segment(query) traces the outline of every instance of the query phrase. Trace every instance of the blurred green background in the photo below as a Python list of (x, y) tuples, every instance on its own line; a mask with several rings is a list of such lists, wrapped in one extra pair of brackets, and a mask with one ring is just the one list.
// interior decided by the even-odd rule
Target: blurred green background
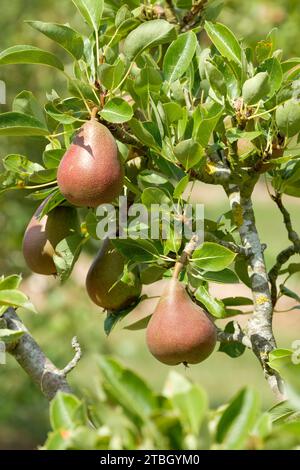
[[(83, 254), (69, 282), (64, 286), (59, 286), (55, 280), (31, 275), (26, 268), (20, 251), (23, 232), (34, 209), (33, 203), (25, 198), (25, 193), (10, 193), (0, 198), (0, 274), (23, 272), (24, 276), (23, 290), (29, 295), (39, 311), (39, 315), (22, 312), (24, 321), (47, 354), (58, 366), (63, 367), (72, 358), (71, 339), (76, 334), (82, 346), (84, 355), (82, 360), (70, 378), (71, 385), (82, 394), (85, 389), (96, 387), (100, 379), (96, 363), (97, 355), (111, 353), (142, 375), (158, 390), (164, 381), (169, 369), (154, 360), (145, 347), (144, 332), (131, 332), (117, 328), (107, 340), (103, 332), (103, 318), (100, 311), (88, 299), (84, 289), (85, 274), (92, 259), (88, 253)], [(11, 448), (32, 448), (44, 442), (49, 427), (47, 403), (36, 388), (18, 367), (12, 358), (8, 357), (6, 366), (0, 366), (0, 449)], [(278, 27), (278, 47), (283, 49), (285, 59), (299, 54), (298, 34), (300, 19), (299, 0), (254, 0), (250, 1), (227, 0), (219, 19), (230, 27), (248, 44), (264, 38), (273, 27)], [(80, 21), (70, 1), (46, 0), (42, 2), (31, 0), (24, 1), (11, 0), (2, 5), (0, 20), (1, 50), (16, 44), (31, 44), (59, 53), (64, 61), (68, 60), (66, 55), (48, 39), (38, 34), (23, 22), (29, 18), (45, 21), (68, 22), (74, 27), (80, 27)], [(209, 361), (189, 369), (176, 368), (183, 373), (196, 380), (208, 390), (211, 407), (226, 402), (241, 386), (252, 384), (261, 391), (264, 407), (272, 405), (272, 398), (256, 360), (251, 354), (245, 353), (241, 358), (233, 360), (221, 353), (215, 353)], [(53, 89), (61, 90), (64, 84), (60, 75), (54, 70), (41, 67), (23, 65), (0, 68), (0, 80), (5, 81), (7, 88), (7, 105), (0, 105), (2, 112), (10, 109), (13, 97), (23, 90), (31, 90), (43, 102), (45, 94)], [(263, 240), (268, 246), (266, 256), (269, 267), (280, 249), (287, 245), (288, 241), (277, 210), (268, 197), (265, 187), (262, 182), (255, 194), (255, 206), (258, 226)], [(299, 338), (300, 314), (295, 311), (289, 314), (277, 313), (275, 320), (275, 330), (280, 346), (290, 346), (292, 340)], [(193, 196), (205, 204), (206, 217), (213, 219), (228, 209), (226, 200), (219, 188), (199, 186)], [(21, 153), (38, 162), (41, 157), (41, 142), (37, 139), (1, 139), (0, 158), (9, 153)], [(297, 229), (300, 230), (299, 203), (296, 198), (288, 198), (288, 203)], [(213, 290), (220, 298), (237, 293), (237, 286), (214, 286)], [(91, 246), (90, 252), (97, 247)]]

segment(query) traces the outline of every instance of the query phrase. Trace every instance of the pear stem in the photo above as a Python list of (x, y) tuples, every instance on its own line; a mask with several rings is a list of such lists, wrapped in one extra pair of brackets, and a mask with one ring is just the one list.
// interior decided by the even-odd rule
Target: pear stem
[(99, 110), (98, 107), (94, 107), (91, 112), (91, 119), (96, 119), (98, 111)]
[(174, 269), (172, 278), (174, 279), (178, 279), (180, 273), (185, 266), (188, 262), (194, 251), (195, 251), (199, 244), (199, 239), (198, 235), (194, 234), (191, 239), (187, 244), (184, 249), (179, 259), (176, 263)]

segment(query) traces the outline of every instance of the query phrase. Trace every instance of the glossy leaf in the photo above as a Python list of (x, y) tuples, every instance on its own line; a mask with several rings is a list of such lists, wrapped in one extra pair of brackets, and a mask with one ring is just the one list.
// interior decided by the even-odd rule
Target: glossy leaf
[(177, 80), (185, 73), (189, 66), (193, 58), (196, 49), (197, 39), (196, 35), (191, 31), (179, 36), (169, 47), (164, 57), (163, 68), (164, 76), (167, 81), (171, 83)]
[(17, 112), (9, 112), (0, 114), (0, 135), (11, 136), (45, 136), (49, 134), (49, 132), (42, 123), (32, 116)]
[(53, 54), (33, 46), (25, 45), (19, 45), (8, 48), (0, 53), (0, 65), (5, 64), (40, 64), (50, 66), (56, 68), (60, 70), (64, 70), (64, 67), (61, 61)]
[(104, 7), (104, 0), (72, 0), (74, 4), (88, 24), (90, 26), (97, 32), (101, 23), (102, 15)]
[(133, 110), (129, 103), (121, 98), (113, 98), (108, 101), (100, 112), (101, 117), (107, 121), (113, 123), (121, 123), (129, 121), (133, 116)]
[(226, 58), (230, 61), (234, 62), (241, 66), (242, 64), (242, 50), (240, 45), (236, 38), (230, 30), (224, 25), (220, 23), (213, 23), (206, 21), (205, 24), (205, 29), (207, 33), (211, 40), (222, 56)]
[(202, 246), (196, 249), (193, 255), (192, 260), (196, 264), (198, 268), (208, 271), (220, 271), (226, 268), (234, 261), (236, 254), (229, 250), (229, 249), (215, 243), (208, 242), (204, 242)]

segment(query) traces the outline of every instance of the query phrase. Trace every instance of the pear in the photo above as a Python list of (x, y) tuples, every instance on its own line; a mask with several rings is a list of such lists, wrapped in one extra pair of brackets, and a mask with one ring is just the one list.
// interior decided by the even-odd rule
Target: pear
[(206, 359), (213, 351), (216, 343), (216, 328), (203, 309), (198, 306), (191, 300), (184, 287), (177, 279), (173, 278), (168, 283), (150, 320), (147, 328), (146, 335), (148, 347), (153, 356), (161, 362), (168, 365), (176, 365), (182, 363), (186, 365), (199, 363)]
[(124, 171), (118, 153), (118, 149), (115, 140), (110, 131), (93, 117), (90, 121), (86, 122), (81, 128), (74, 139), (71, 145), (64, 155), (59, 166), (57, 176), (58, 185), (61, 192), (68, 201), (76, 206), (96, 207), (101, 204), (111, 202), (121, 193), (123, 186)]
[(128, 273), (131, 282), (128, 284), (119, 279), (124, 271), (124, 258), (114, 247), (108, 237), (104, 242), (99, 252), (91, 266), (88, 272), (86, 280), (86, 289), (92, 301), (97, 305), (107, 310), (114, 311), (124, 309), (134, 302), (140, 295), (142, 286), (136, 271)]
[(51, 212), (44, 216), (39, 221), (39, 217), (46, 201), (44, 201), (34, 214), (25, 232), (23, 240), (23, 254), (27, 265), (35, 273), (47, 275), (56, 274), (56, 267), (53, 258), (56, 245), (62, 240), (73, 233), (77, 229), (78, 223), (77, 212), (75, 208), (60, 206), (54, 208)]

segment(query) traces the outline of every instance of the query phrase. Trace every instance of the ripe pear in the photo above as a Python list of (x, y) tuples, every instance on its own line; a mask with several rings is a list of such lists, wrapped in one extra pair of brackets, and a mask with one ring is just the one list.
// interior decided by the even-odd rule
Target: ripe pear
[(168, 365), (176, 365), (182, 363), (186, 365), (199, 363), (206, 359), (213, 351), (216, 343), (216, 330), (214, 325), (203, 310), (191, 300), (184, 287), (177, 279), (171, 279), (168, 283), (150, 320), (147, 329), (146, 335), (148, 347), (153, 356), (161, 362)]
[(75, 208), (60, 206), (54, 208), (51, 212), (44, 216), (39, 220), (40, 215), (46, 201), (44, 201), (34, 214), (25, 232), (23, 240), (23, 254), (27, 265), (35, 273), (47, 275), (56, 274), (56, 267), (53, 259), (56, 245), (62, 240), (73, 233), (78, 228), (78, 223), (77, 212)]
[(76, 206), (96, 207), (101, 204), (110, 202), (121, 193), (123, 185), (124, 171), (118, 153), (118, 149), (114, 138), (111, 133), (105, 126), (98, 122), (96, 118), (93, 118), (84, 124), (78, 132), (71, 145), (64, 155), (59, 166), (57, 176), (58, 185), (61, 192), (68, 201)]
[(138, 274), (134, 271), (127, 274), (130, 276), (130, 284), (125, 283), (119, 279), (123, 272), (124, 268), (124, 258), (114, 247), (108, 237), (104, 242), (99, 252), (91, 266), (88, 272), (86, 280), (86, 289), (92, 301), (97, 305), (107, 310), (114, 311), (124, 309), (134, 302), (140, 295), (142, 286)]

